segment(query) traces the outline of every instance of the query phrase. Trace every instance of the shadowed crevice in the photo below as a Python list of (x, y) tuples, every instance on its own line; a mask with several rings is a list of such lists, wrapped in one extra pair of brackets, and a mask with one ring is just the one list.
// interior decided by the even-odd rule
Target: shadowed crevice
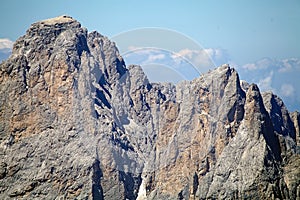
[(101, 178), (103, 177), (102, 170), (100, 168), (100, 164), (99, 160), (96, 159), (93, 164), (92, 168), (93, 168), (92, 185), (92, 196), (93, 200), (104, 200), (103, 190), (101, 184)]

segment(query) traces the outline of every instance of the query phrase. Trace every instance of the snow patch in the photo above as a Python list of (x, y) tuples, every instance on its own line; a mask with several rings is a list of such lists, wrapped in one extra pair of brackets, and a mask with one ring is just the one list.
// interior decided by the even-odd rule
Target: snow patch
[(138, 200), (146, 200), (147, 199), (146, 192), (146, 188), (144, 179), (142, 179), (142, 182), (139, 188), (137, 199)]

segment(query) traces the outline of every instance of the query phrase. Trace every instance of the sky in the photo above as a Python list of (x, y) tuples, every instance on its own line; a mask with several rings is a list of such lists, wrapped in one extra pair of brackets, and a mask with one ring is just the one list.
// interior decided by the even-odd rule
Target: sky
[[(154, 28), (162, 30), (171, 30), (190, 39), (198, 45), (199, 49), (193, 49), (190, 45), (184, 46), (180, 49), (172, 49), (178, 54), (185, 57), (193, 64), (201, 65), (208, 55), (215, 64), (229, 63), (238, 70), (242, 79), (259, 84), (261, 90), (271, 90), (283, 98), (290, 110), (300, 109), (300, 89), (298, 89), (299, 81), (297, 76), (300, 72), (299, 62), (300, 56), (300, 0), (293, 0), (237, 1), (197, 0), (183, 1), (175, 0), (171, 1), (167, 0), (163, 1), (156, 0), (150, 1), (131, 0), (125, 1), (107, 0), (87, 1), (65, 0), (40, 1), (34, 0), (19, 1), (15, 0), (1, 0), (0, 13), (0, 42), (5, 40), (5, 44), (10, 44), (9, 41), (14, 41), (25, 33), (31, 24), (37, 21), (65, 14), (77, 19), (80, 23), (90, 31), (95, 30), (108, 37), (116, 40), (118, 46), (118, 36), (130, 31), (146, 28)], [(167, 60), (160, 63), (162, 56), (160, 56), (152, 49), (148, 55), (153, 57), (153, 51), (156, 56), (156, 64), (163, 66)], [(175, 58), (175, 55), (169, 55), (169, 58)], [(207, 54), (203, 58), (203, 51)], [(134, 63), (134, 58), (129, 61)]]

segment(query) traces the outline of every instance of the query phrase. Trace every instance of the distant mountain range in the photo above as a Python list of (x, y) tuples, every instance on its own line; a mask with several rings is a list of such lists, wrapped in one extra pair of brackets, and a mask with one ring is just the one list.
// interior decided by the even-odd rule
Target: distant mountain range
[(7, 48), (3, 49), (0, 49), (0, 62), (1, 62), (9, 57), (11, 53), (11, 49)]
[(25, 34), (15, 42), (12, 56), (0, 64), (0, 199), (178, 199), (300, 199), (300, 113), (288, 111), (281, 98), (270, 92), (260, 92), (257, 85), (241, 81), (236, 70), (225, 64), (190, 81), (183, 81), (176, 84), (168, 83), (151, 83), (139, 65), (126, 66), (114, 42), (97, 32), (89, 32), (76, 20), (68, 16), (61, 16), (32, 24)]
[(0, 39), (0, 62), (8, 58), (10, 55), (12, 51), (13, 43), (11, 40), (7, 39)]

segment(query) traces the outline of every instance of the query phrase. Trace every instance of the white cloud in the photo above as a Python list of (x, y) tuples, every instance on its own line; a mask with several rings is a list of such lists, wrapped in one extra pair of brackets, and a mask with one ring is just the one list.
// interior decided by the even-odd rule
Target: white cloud
[(283, 95), (285, 97), (293, 97), (295, 93), (295, 89), (294, 89), (293, 85), (289, 84), (282, 84), (281, 87), (280, 91), (281, 95)]
[(150, 54), (145, 62), (145, 63), (149, 63), (158, 62), (166, 57), (165, 54), (155, 54), (157, 55)]
[[(205, 66), (209, 64), (207, 63), (210, 63), (209, 57), (207, 55), (203, 56), (203, 52), (187, 49), (183, 49), (178, 52), (174, 52), (176, 53), (171, 57), (177, 62), (179, 62), (183, 60), (181, 59), (185, 59), (192, 63), (193, 65), (198, 66)], [(201, 59), (198, 59), (200, 58), (201, 56)], [(201, 60), (201, 63), (200, 61)]]
[(162, 52), (166, 52), (165, 50), (157, 48), (151, 47), (141, 47), (133, 46), (129, 46), (127, 51), (122, 54), (122, 56), (126, 57), (128, 55), (137, 55), (148, 56), (148, 57), (152, 55), (161, 54)]
[(275, 70), (282, 73), (286, 72), (290, 72), (294, 70), (300, 70), (300, 59), (296, 58), (290, 58), (281, 60), (277, 59), (264, 58), (253, 63), (249, 63), (242, 66), (240, 67), (244, 70), (252, 71), (259, 70), (266, 70), (270, 69)]
[(187, 49), (183, 49), (178, 52), (175, 52), (173, 56), (171, 57), (176, 61), (181, 60), (183, 57), (195, 66), (199, 68), (213, 68), (218, 66), (219, 65), (224, 64), (229, 62), (228, 56), (225, 50), (219, 49), (208, 48), (208, 49), (195, 50)]
[[(129, 50), (123, 54), (125, 55), (132, 54), (144, 56), (143, 58), (144, 61), (143, 64), (151, 62), (159, 62), (168, 58), (169, 58), (170, 63), (176, 63), (176, 65), (181, 65), (183, 61), (184, 63), (188, 62), (194, 66), (202, 71), (206, 71), (209, 69), (214, 68), (220, 65), (225, 64), (230, 62), (229, 57), (226, 51), (222, 49), (207, 48), (207, 49), (194, 50), (186, 48), (181, 50), (177, 52), (170, 52), (172, 51), (162, 49), (149, 47), (144, 47), (130, 46), (126, 49)], [(140, 62), (136, 64), (141, 64)], [(146, 57), (148, 59), (144, 59)]]
[(238, 71), (241, 79), (244, 79), (250, 82), (258, 83), (261, 91), (265, 91), (270, 90), (274, 93), (279, 95), (288, 106), (290, 110), (300, 109), (300, 88), (298, 87), (300, 84), (299, 74), (300, 74), (300, 58), (275, 59), (266, 58), (261, 60), (238, 67)]
[[(171, 69), (175, 70), (179, 75), (185, 79), (190, 80), (200, 76), (200, 74), (208, 71), (208, 70), (229, 62), (228, 60), (227, 51), (220, 49), (215, 49), (211, 48), (196, 50), (188, 49), (188, 48), (175, 52), (163, 49), (150, 47), (145, 47), (129, 46), (127, 52), (122, 55), (126, 63), (142, 65), (140, 66), (144, 67), (147, 65), (153, 66), (153, 64), (159, 65), (161, 67), (167, 66)], [(153, 71), (147, 70), (151, 73)], [(151, 75), (148, 76), (151, 77)]]
[(6, 38), (0, 38), (0, 49), (12, 49), (13, 47), (13, 41), (10, 40)]
[(275, 92), (275, 89), (273, 88), (272, 87), (273, 71), (272, 71), (267, 75), (269, 76), (263, 77), (265, 78), (259, 80), (258, 85), (261, 91), (267, 91), (271, 90), (271, 91)]
[(290, 72), (294, 70), (300, 70), (300, 59), (294, 58), (289, 58), (291, 59), (286, 59), (282, 60), (279, 68), (278, 71), (279, 72), (285, 73), (286, 72)]
[(246, 64), (242, 66), (242, 68), (250, 71), (255, 70), (259, 69), (258, 68), (257, 65), (253, 63), (248, 63), (250, 64)]
[(276, 65), (276, 61), (273, 60), (269, 58), (264, 58), (260, 60), (259, 60), (254, 63), (250, 63), (246, 64), (241, 67), (242, 69), (250, 71), (259, 70), (264, 70), (269, 68), (275, 65)]
[(161, 64), (163, 64), (167, 58), (167, 56), (171, 53), (164, 50), (156, 48), (148, 47), (139, 47), (131, 46), (129, 47), (128, 48), (129, 51), (128, 51), (123, 54), (122, 55), (126, 62), (128, 61), (129, 63), (134, 64), (142, 65), (154, 63)]

